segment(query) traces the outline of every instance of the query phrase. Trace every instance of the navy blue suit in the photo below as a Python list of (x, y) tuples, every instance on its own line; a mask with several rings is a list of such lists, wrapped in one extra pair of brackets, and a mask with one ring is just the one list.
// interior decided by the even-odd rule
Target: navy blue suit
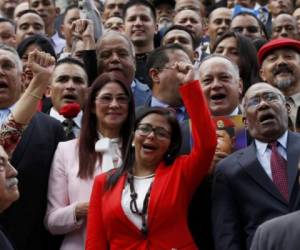
[(216, 250), (238, 250), (249, 249), (255, 231), (259, 225), (268, 220), (294, 211), (300, 208), (299, 197), (298, 168), (298, 164), (300, 153), (300, 135), (289, 131), (287, 142), (288, 179), (289, 193), (289, 202), (285, 201), (261, 165), (256, 156), (256, 147), (254, 142), (248, 147), (234, 153), (223, 160), (217, 165), (214, 177), (212, 200), (212, 216), (214, 240)]
[(13, 154), (11, 162), (18, 172), (20, 198), (0, 215), (0, 224), (4, 227), (6, 235), (17, 250), (40, 250), (55, 249), (52, 244), (54, 240), (46, 230), (43, 225), (43, 221), (46, 209), (47, 199), (48, 178), (54, 152), (58, 143), (65, 139), (64, 131), (59, 121), (56, 120), (43, 113), (36, 113), (29, 125), (24, 132), (21, 140)]

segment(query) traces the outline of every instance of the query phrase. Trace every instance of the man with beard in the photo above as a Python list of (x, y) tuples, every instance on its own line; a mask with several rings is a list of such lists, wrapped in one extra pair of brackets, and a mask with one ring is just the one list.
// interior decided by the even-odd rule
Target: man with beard
[(244, 149), (237, 151), (226, 158), (217, 165), (214, 175), (212, 198), (212, 217), (214, 241), (216, 250), (231, 250), (250, 249), (251, 242), (256, 229), (261, 224), (270, 219), (293, 212), (300, 208), (299, 198), (298, 165), (300, 150), (300, 134), (288, 131), (286, 103), (284, 95), (276, 88), (266, 83), (258, 83), (251, 86), (247, 91), (243, 100), (243, 114), (249, 133), (254, 139), (251, 145)]
[(299, 108), (300, 102), (300, 67), (299, 69), (300, 61), (300, 43), (299, 41), (287, 38), (280, 38), (271, 41), (266, 44), (258, 51), (258, 55), (259, 63), (261, 66), (260, 75), (263, 80), (277, 88), (281, 90), (287, 99), (287, 102), (289, 110), (290, 124), (290, 128), (295, 129), (295, 125), (297, 118), (297, 113)]

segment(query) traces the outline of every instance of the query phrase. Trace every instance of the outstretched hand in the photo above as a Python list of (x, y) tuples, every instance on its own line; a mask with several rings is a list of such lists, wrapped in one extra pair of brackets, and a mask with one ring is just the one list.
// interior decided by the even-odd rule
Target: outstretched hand
[(194, 69), (192, 64), (183, 62), (177, 62), (174, 64), (174, 68), (181, 85), (191, 81), (195, 79), (195, 74)]

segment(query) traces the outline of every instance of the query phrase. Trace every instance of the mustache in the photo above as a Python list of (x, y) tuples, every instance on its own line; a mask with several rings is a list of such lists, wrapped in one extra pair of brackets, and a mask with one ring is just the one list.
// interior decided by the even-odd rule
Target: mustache
[(288, 65), (284, 64), (283, 64), (281, 65), (280, 65), (276, 67), (272, 70), (273, 75), (276, 75), (283, 72), (290, 73), (291, 73), (292, 75), (293, 71)]
[(11, 188), (13, 186), (18, 184), (18, 179), (14, 177), (10, 178), (8, 178), (5, 183), (6, 188)]

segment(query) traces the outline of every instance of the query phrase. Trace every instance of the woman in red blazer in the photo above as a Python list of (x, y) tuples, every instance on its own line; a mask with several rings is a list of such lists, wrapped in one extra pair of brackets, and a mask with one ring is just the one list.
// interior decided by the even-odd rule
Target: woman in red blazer
[(134, 147), (131, 147), (122, 167), (115, 171), (100, 175), (95, 179), (89, 208), (86, 250), (123, 250), (130, 249), (134, 250), (197, 249), (190, 234), (187, 224), (188, 207), (193, 193), (203, 178), (207, 173), (213, 157), (216, 145), (216, 139), (215, 130), (199, 81), (194, 80), (194, 72), (191, 65), (184, 63), (176, 63), (172, 69), (183, 82), (180, 87), (180, 92), (186, 108), (191, 118), (194, 144), (190, 155), (178, 156), (181, 142), (180, 128), (175, 116), (170, 111), (160, 108), (152, 108), (148, 109), (137, 117), (133, 139)]

